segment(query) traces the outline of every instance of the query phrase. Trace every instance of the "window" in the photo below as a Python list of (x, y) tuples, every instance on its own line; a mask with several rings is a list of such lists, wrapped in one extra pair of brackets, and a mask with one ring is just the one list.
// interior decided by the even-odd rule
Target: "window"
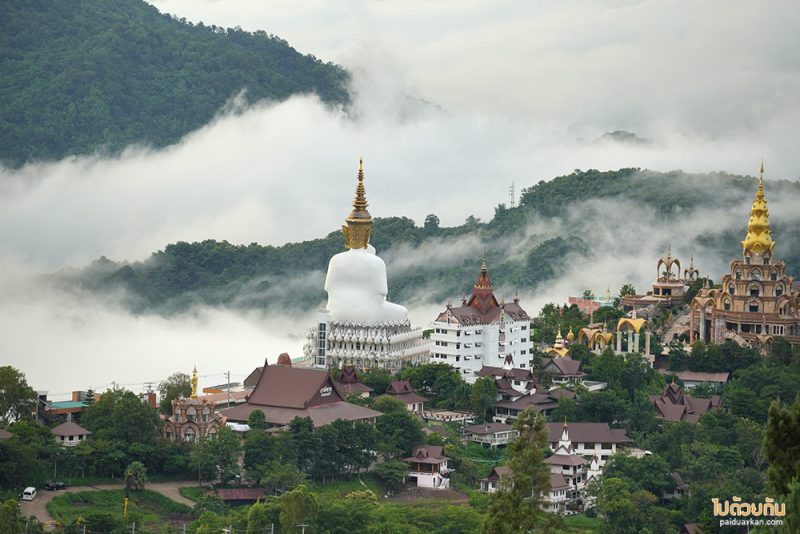
[(735, 295), (735, 285), (733, 284), (729, 284), (728, 287), (728, 291), (731, 295)]
[(730, 311), (731, 307), (731, 305), (730, 301), (725, 301), (723, 305), (724, 306), (724, 310), (729, 311)]
[(773, 271), (770, 274), (770, 280), (775, 281), (777, 281), (777, 272)]
[(777, 286), (775, 290), (775, 295), (778, 297), (783, 295), (783, 287), (781, 286)]
[(522, 331), (527, 330), (527, 325), (523, 325), (521, 328)]
[(735, 278), (736, 280), (740, 280), (741, 278), (741, 271), (736, 271), (735, 274)]
[(752, 303), (752, 301), (749, 305), (749, 311), (754, 313), (759, 311), (759, 307), (758, 303)]
[(752, 296), (756, 297), (760, 296), (760, 289), (757, 287), (751, 287), (750, 290), (750, 296)]

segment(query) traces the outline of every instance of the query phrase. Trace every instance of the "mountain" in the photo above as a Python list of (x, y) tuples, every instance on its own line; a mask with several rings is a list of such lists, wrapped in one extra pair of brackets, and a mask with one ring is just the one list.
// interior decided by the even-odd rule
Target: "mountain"
[[(674, 250), (689, 251), (713, 260), (713, 267), (698, 265), (704, 274), (718, 279), (728, 261), (738, 255), (755, 186), (754, 178), (717, 173), (689, 174), (678, 171), (664, 173), (633, 168), (602, 172), (596, 170), (580, 171), (541, 182), (523, 191), (518, 207), (497, 206), (493, 219), (485, 224), (470, 216), (462, 226), (442, 228), (431, 214), (421, 227), (406, 217), (376, 218), (372, 242), (388, 266), (390, 297), (395, 302), (427, 301), (441, 303), (469, 292), (484, 252), (488, 255), (492, 278), (501, 294), (509, 298), (515, 289), (531, 291), (546, 287), (577, 265), (585, 287), (592, 288), (593, 272), (605, 261), (622, 285), (630, 273), (622, 269), (626, 258), (639, 258), (635, 263), (655, 266), (657, 257), (670, 241)], [(200, 304), (271, 310), (306, 310), (324, 303), (323, 280), (329, 257), (343, 250), (342, 234), (336, 230), (324, 238), (281, 246), (241, 245), (212, 241), (170, 244), (144, 261), (123, 264), (103, 258), (82, 269), (59, 272), (52, 276), (55, 283), (97, 293), (124, 290), (132, 310), (143, 312), (173, 313)], [(800, 197), (800, 183), (770, 180), (766, 196), (782, 216), (772, 216), (773, 235), (778, 243), (777, 257), (787, 262), (789, 272), (800, 276), (800, 242), (792, 238), (800, 228), (795, 207)], [(654, 251), (642, 256), (642, 249)]]
[(343, 68), (297, 52), (286, 41), (262, 31), (253, 33), (178, 20), (141, 0), (31, 0), (23, 2), (4, 2), (0, 19), (0, 90), (0, 162), (13, 166), (36, 160), (59, 159), (69, 155), (99, 152), (115, 153), (134, 143), (161, 147), (175, 142), (187, 133), (208, 123), (229, 99), (243, 91), (248, 103), (263, 99), (282, 100), (299, 93), (315, 93), (329, 105), (347, 104), (349, 75)]

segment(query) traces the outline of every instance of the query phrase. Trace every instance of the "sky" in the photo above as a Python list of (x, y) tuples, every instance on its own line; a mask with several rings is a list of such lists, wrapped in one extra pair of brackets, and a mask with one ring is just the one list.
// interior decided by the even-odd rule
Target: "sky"
[[(241, 376), (284, 350), (296, 355), (314, 310), (302, 317), (266, 317), (220, 309), (198, 309), (179, 317), (133, 316), (114, 299), (60, 293), (32, 276), (83, 265), (99, 256), (135, 262), (177, 240), (225, 239), (235, 243), (279, 244), (322, 236), (338, 228), (349, 209), (359, 157), (364, 157), (367, 193), (373, 216), (407, 215), (420, 223), (432, 212), (446, 225), (460, 224), (468, 215), (489, 219), (498, 203), (507, 202), (510, 183), (520, 189), (575, 169), (635, 167), (696, 172), (721, 171), (754, 175), (763, 156), (769, 179), (800, 179), (800, 155), (795, 147), (800, 116), (800, 48), (796, 47), (800, 10), (795, 2), (712, 1), (502, 2), (491, 1), (328, 1), (160, 0), (155, 7), (191, 21), (274, 33), (302, 52), (343, 65), (353, 73), (353, 110), (329, 110), (311, 95), (245, 109), (235, 100), (210, 124), (163, 151), (134, 146), (118, 157), (84, 157), (31, 165), (15, 171), (0, 168), (0, 270), (8, 296), (0, 304), (0, 360), (22, 368), (36, 388), (59, 392), (116, 382), (138, 384), (197, 366), (211, 383), (226, 369)], [(625, 272), (640, 286), (663, 240), (657, 245), (624, 249)], [(596, 141), (605, 131), (628, 130), (650, 142), (638, 146)], [(571, 275), (548, 287), (547, 298), (564, 298), (587, 283)], [(413, 319), (423, 323), (438, 306), (421, 303), (411, 309)], [(701, 223), (720, 224), (730, 219), (721, 207)], [(530, 294), (537, 306), (544, 296)]]

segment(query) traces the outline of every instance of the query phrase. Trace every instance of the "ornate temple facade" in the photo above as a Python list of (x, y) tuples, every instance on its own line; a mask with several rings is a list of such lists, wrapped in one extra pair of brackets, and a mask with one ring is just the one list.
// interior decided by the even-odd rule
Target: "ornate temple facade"
[(363, 166), (360, 162), (353, 209), (346, 219), (343, 229), (347, 251), (334, 255), (330, 260), (325, 285), (328, 298), (326, 309), (319, 313), (316, 325), (308, 330), (304, 353), (318, 367), (341, 367), (351, 365), (358, 369), (377, 367), (396, 371), (404, 364), (427, 363), (430, 343), (423, 339), (422, 328), (413, 328), (408, 318), (408, 309), (387, 300), (388, 288), (386, 266), (369, 243), (373, 225), (365, 194)]
[(649, 306), (667, 306), (682, 305), (684, 296), (688, 287), (699, 279), (699, 270), (695, 268), (692, 256), (689, 266), (681, 272), (681, 263), (679, 258), (672, 256), (671, 243), (668, 247), (666, 255), (660, 258), (657, 263), (657, 276), (652, 285), (652, 289), (644, 295), (633, 295), (627, 296), (622, 299), (623, 308), (628, 309)]
[(192, 392), (189, 398), (180, 398), (172, 401), (173, 414), (165, 419), (162, 431), (165, 438), (172, 440), (192, 442), (205, 438), (214, 439), (221, 428), (225, 426), (227, 419), (215, 411), (216, 402), (209, 398), (198, 398), (198, 383), (197, 370), (195, 367), (191, 380)]
[(493, 286), (484, 260), (470, 297), (462, 299), (461, 306), (455, 307), (449, 303), (432, 324), (432, 362), (449, 364), (459, 371), (467, 382), (474, 382), (483, 366), (497, 367), (506, 364), (512, 367), (515, 363), (524, 368), (531, 359), (530, 318), (525, 310), (520, 306), (518, 295), (510, 303), (498, 302), (493, 292)]
[(732, 260), (730, 273), (723, 275), (719, 288), (704, 287), (692, 301), (690, 319), (690, 343), (698, 339), (713, 343), (720, 343), (730, 338), (742, 344), (747, 343), (765, 348), (770, 344), (773, 337), (780, 336), (792, 343), (800, 343), (800, 306), (797, 289), (793, 287), (794, 279), (785, 272), (785, 263), (774, 258), (775, 243), (772, 239), (767, 204), (764, 191), (764, 171), (762, 163), (756, 195), (753, 201), (746, 235), (742, 243), (742, 260)]

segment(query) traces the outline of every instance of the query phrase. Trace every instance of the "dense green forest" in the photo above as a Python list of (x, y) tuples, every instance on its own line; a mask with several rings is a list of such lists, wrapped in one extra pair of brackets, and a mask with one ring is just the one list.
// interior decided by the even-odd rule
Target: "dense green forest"
[[(394, 270), (391, 261), (392, 250), (406, 246), (415, 251), (426, 245), (432, 247), (466, 237), (475, 237), (485, 244), (492, 278), (508, 299), (515, 288), (527, 292), (564, 274), (572, 258), (617, 253), (615, 249), (596, 246), (599, 233), (608, 229), (605, 210), (587, 209), (594, 202), (612, 201), (653, 211), (658, 223), (668, 227), (681, 217), (693, 217), (706, 206), (747, 205), (754, 193), (755, 181), (751, 178), (718, 173), (695, 175), (678, 172), (663, 173), (636, 169), (623, 169), (615, 171), (577, 171), (525, 189), (517, 207), (498, 206), (492, 219), (486, 223), (470, 216), (462, 226), (440, 227), (436, 215), (429, 215), (421, 226), (406, 217), (377, 218), (371, 242), (388, 263), (390, 299), (406, 303), (423, 293), (427, 299), (441, 303), (469, 292), (480, 265), (480, 258), (467, 247), (454, 253), (444, 267), (426, 261), (423, 253), (414, 269)], [(184, 310), (196, 303), (255, 309), (277, 308), (303, 310), (324, 303), (323, 276), (330, 257), (344, 249), (341, 233), (336, 230), (324, 238), (281, 246), (241, 245), (212, 241), (171, 244), (142, 262), (120, 263), (103, 258), (80, 270), (63, 271), (52, 277), (55, 282), (96, 292), (125, 288), (131, 310), (169, 313)], [(747, 209), (742, 207), (741, 224), (734, 228), (719, 227), (687, 243), (685, 236), (674, 235), (672, 247), (702, 249), (724, 261), (736, 257), (746, 225)], [(773, 233), (778, 243), (777, 255), (788, 263), (789, 272), (797, 274), (800, 269), (800, 243), (789, 237), (798, 230), (791, 221), (772, 217)], [(770, 181), (767, 198), (799, 195), (800, 184)], [(545, 222), (536, 226), (552, 230), (528, 232), (531, 221)]]
[(59, 159), (71, 155), (102, 151), (113, 153), (137, 143), (161, 147), (175, 142), (187, 133), (208, 123), (229, 99), (245, 89), (247, 102), (269, 99), (280, 100), (299, 93), (315, 93), (328, 104), (344, 104), (350, 99), (346, 87), (350, 76), (343, 68), (297, 52), (286, 41), (262, 31), (253, 33), (178, 20), (140, 0), (68, 1), (33, 0), (22, 2), (3, 2), (0, 26), (0, 162), (14, 167), (33, 160)]

